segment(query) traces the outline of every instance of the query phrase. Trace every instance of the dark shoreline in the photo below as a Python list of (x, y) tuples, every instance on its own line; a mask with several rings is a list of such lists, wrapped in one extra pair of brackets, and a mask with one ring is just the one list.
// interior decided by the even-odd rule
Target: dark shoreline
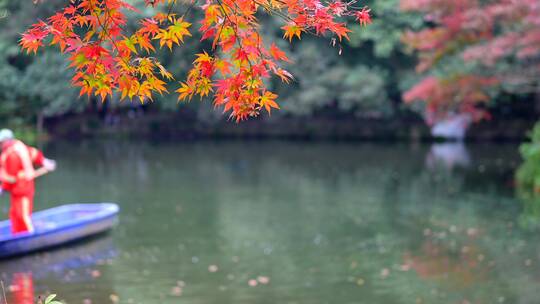
[[(47, 120), (45, 126), (51, 138), (72, 140), (99, 137), (168, 140), (197, 140), (214, 139), (233, 140), (238, 139), (261, 140), (273, 139), (317, 141), (411, 141), (432, 142), (441, 140), (431, 136), (429, 128), (422, 120), (413, 118), (379, 119), (353, 118), (309, 118), (265, 117), (237, 123), (230, 121), (203, 122), (192, 117), (178, 113), (166, 113), (154, 112), (135, 117), (125, 114), (119, 114), (105, 118), (96, 113), (72, 115)], [(519, 119), (509, 120), (495, 119), (477, 123), (471, 126), (467, 134), (466, 141), (521, 142), (527, 138), (527, 133), (536, 121)]]

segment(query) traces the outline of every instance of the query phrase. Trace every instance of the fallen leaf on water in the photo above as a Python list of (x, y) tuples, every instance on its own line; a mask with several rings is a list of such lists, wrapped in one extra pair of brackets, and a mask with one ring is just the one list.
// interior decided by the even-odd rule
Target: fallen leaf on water
[(91, 271), (91, 275), (93, 278), (97, 278), (101, 276), (101, 272), (98, 270), (93, 270)]
[(271, 281), (270, 280), (268, 277), (264, 276), (259, 276), (257, 279), (258, 282), (262, 284), (267, 284)]
[(182, 291), (183, 291), (181, 287), (177, 286), (173, 286), (175, 287), (172, 287), (171, 291), (171, 295), (176, 296), (180, 296), (182, 295)]
[(208, 271), (214, 273), (218, 271), (218, 266), (216, 265), (211, 265), (208, 267)]
[(478, 230), (475, 228), (471, 228), (467, 229), (467, 235), (472, 237), (477, 235), (478, 234)]
[(400, 266), (400, 270), (403, 271), (409, 271), (411, 267), (410, 264), (404, 264)]

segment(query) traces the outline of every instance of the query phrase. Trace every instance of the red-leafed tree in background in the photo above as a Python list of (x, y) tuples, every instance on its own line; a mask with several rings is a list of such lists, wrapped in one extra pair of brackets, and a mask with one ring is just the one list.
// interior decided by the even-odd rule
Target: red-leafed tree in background
[(284, 21), (284, 37), (290, 41), (307, 33), (318, 35), (332, 36), (335, 43), (348, 38), (349, 31), (344, 20), (349, 16), (364, 25), (371, 21), (368, 9), (354, 1), (286, 0), (227, 0), (185, 1), (186, 11), (183, 15), (173, 14), (171, 8), (181, 2), (176, 0), (144, 0), (147, 7), (168, 6), (167, 13), (160, 12), (149, 18), (142, 18), (138, 29), (131, 33), (126, 30), (126, 11), (139, 12), (126, 0), (71, 0), (66, 7), (44, 21), (38, 22), (22, 35), (21, 46), (29, 53), (33, 53), (46, 44), (57, 45), (62, 52), (70, 56), (71, 66), (76, 70), (72, 83), (81, 88), (81, 94), (94, 95), (104, 98), (117, 92), (124, 98), (152, 99), (153, 95), (167, 92), (166, 84), (174, 78), (152, 54), (159, 47), (172, 48), (190, 37), (192, 25), (185, 17), (193, 7), (202, 9), (204, 17), (197, 26), (203, 40), (211, 40), (212, 48), (196, 55), (186, 80), (181, 82), (177, 91), (181, 100), (189, 99), (196, 95), (203, 97), (213, 93), (215, 106), (222, 106), (236, 121), (258, 115), (263, 109), (270, 113), (272, 108), (280, 108), (276, 102), (277, 95), (266, 89), (265, 81), (273, 75), (288, 83), (293, 76), (280, 65), (288, 60), (286, 54), (273, 43), (265, 43), (260, 33), (259, 14), (263, 12), (281, 17)]
[(401, 10), (424, 14), (427, 27), (419, 32), (406, 32), (403, 39), (406, 44), (419, 53), (419, 63), (416, 70), (424, 77), (403, 95), (406, 102), (420, 101), (425, 102), (426, 120), (431, 123), (445, 117), (450, 113), (470, 113), (476, 120), (486, 116), (483, 105), (491, 101), (498, 91), (511, 91), (515, 93), (539, 92), (540, 62), (540, 1), (534, 0), (401, 0)]

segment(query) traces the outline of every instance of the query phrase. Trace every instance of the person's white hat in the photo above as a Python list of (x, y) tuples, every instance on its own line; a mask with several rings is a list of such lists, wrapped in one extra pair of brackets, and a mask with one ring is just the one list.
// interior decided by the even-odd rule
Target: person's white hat
[(11, 130), (7, 129), (1, 129), (0, 132), (0, 142), (5, 142), (3, 141), (9, 140), (14, 138), (14, 134)]

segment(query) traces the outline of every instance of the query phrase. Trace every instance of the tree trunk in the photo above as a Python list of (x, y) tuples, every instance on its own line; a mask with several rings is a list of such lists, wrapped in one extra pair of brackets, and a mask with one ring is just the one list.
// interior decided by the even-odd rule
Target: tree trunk
[(44, 122), (44, 118), (45, 116), (43, 112), (41, 110), (37, 115), (36, 127), (37, 133), (37, 139), (38, 141), (43, 138)]
[(540, 114), (540, 86), (536, 91), (534, 95), (534, 106), (536, 114)]

